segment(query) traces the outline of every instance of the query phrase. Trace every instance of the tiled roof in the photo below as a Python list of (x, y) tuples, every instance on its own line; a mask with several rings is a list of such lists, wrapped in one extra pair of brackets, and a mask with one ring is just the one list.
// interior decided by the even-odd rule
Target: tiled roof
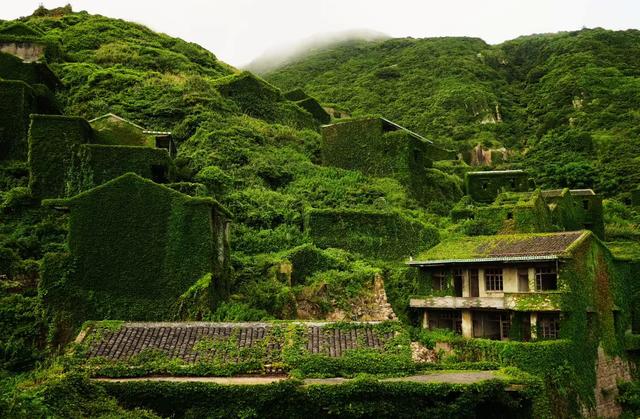
[(572, 232), (525, 234), (488, 236), (461, 237), (443, 242), (418, 257), (416, 261), (408, 262), (412, 265), (433, 265), (463, 263), (532, 261), (541, 260), (552, 260), (565, 255), (568, 251), (571, 245), (589, 233), (585, 231), (574, 231)]
[[(224, 349), (219, 345), (198, 345), (198, 341), (223, 343), (233, 339), (238, 350), (265, 344), (268, 353), (279, 352), (284, 344), (282, 334), (271, 333), (278, 327), (278, 323), (230, 323), (182, 322), (180, 323), (126, 323), (114, 331), (103, 331), (95, 341), (91, 343), (87, 354), (89, 358), (102, 357), (111, 360), (126, 360), (141, 353), (144, 349), (154, 349), (165, 353), (171, 358), (178, 358), (188, 363), (193, 363), (217, 356), (216, 351)], [(386, 340), (392, 337), (392, 332), (380, 336), (365, 322), (358, 326), (346, 329), (326, 327), (329, 323), (298, 323), (304, 325), (303, 344), (310, 353), (338, 357), (344, 354), (346, 350), (358, 348), (373, 348), (382, 349)], [(239, 362), (241, 359), (224, 359), (229, 362)], [(86, 336), (92, 336), (90, 330)]]

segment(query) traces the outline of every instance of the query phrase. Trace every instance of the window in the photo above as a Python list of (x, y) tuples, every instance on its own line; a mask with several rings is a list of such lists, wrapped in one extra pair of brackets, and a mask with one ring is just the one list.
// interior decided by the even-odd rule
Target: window
[(590, 204), (589, 200), (584, 200), (582, 201), (583, 209), (585, 210), (589, 210), (589, 204)]
[(462, 297), (463, 293), (463, 270), (461, 269), (454, 269), (453, 274), (454, 286), (455, 296), (460, 297)]
[(151, 168), (151, 176), (153, 181), (157, 183), (166, 183), (168, 182), (167, 175), (167, 169), (165, 166), (159, 165), (152, 165)]
[(488, 188), (488, 181), (484, 180), (483, 182), (482, 180), (481, 186), (483, 190), (487, 190)]
[(516, 188), (516, 179), (514, 178), (510, 178), (509, 181), (510, 186), (512, 190), (515, 190)]
[(506, 218), (508, 219), (506, 220), (512, 220), (513, 218), (513, 212), (507, 212)]
[(497, 340), (508, 339), (511, 325), (510, 313), (491, 311), (472, 311), (473, 325), (473, 336), (477, 338), (485, 338)]
[(479, 278), (478, 269), (469, 269), (469, 275), (470, 297), (479, 297)]
[(437, 270), (439, 271), (434, 271), (432, 274), (432, 286), (433, 290), (440, 291), (446, 290), (448, 284), (447, 283), (447, 274), (446, 272), (442, 270)]
[(528, 275), (528, 269), (526, 268), (519, 268), (518, 271), (518, 291), (521, 292), (528, 292), (529, 290)]
[(556, 271), (554, 267), (537, 267), (536, 270), (536, 290), (539, 291), (553, 290), (557, 290), (557, 275)]
[(485, 287), (487, 291), (503, 291), (503, 273), (501, 268), (493, 268), (491, 269), (485, 269)]
[(560, 327), (560, 323), (559, 314), (555, 313), (547, 313), (543, 314), (538, 314), (538, 322), (539, 336), (543, 339), (557, 339), (559, 336)]
[(460, 311), (450, 310), (431, 310), (428, 312), (429, 326), (430, 329), (448, 329), (460, 334), (462, 333), (462, 317)]

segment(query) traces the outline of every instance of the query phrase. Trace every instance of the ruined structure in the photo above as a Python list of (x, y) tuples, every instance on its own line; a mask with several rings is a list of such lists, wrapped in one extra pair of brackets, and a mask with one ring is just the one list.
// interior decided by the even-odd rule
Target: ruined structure
[[(105, 130), (97, 131), (84, 119), (75, 117), (44, 115), (32, 115), (29, 133), (29, 143), (30, 187), (34, 196), (41, 199), (71, 196), (115, 178), (125, 173), (132, 172), (159, 183), (167, 183), (173, 180), (173, 162), (170, 155), (170, 149), (155, 147), (154, 137), (136, 137), (132, 135), (119, 141), (105, 134)], [(138, 145), (120, 145), (119, 142), (133, 141), (132, 137), (142, 142), (141, 138), (149, 138), (149, 141)]]
[[(526, 340), (540, 338), (560, 338), (561, 304), (562, 293), (572, 292), (569, 279), (563, 277), (568, 265), (584, 263), (573, 258), (572, 249), (592, 240), (587, 232), (570, 232), (566, 233), (508, 236), (479, 236), (440, 244), (409, 265), (419, 268), (431, 292), (429, 297), (411, 299), (411, 307), (423, 309), (423, 327), (451, 329), (467, 337), (478, 337), (494, 339), (506, 339), (515, 336)], [(456, 256), (447, 258), (448, 250)], [(595, 277), (584, 280), (595, 283)]]
[[(69, 211), (68, 255), (59, 256), (49, 255), (44, 269), (45, 289), (49, 290), (47, 301), (49, 308), (70, 312), (80, 320), (96, 319), (163, 320), (169, 318), (179, 297), (204, 276), (211, 274), (212, 299), (224, 297), (228, 291), (229, 249), (229, 213), (211, 198), (191, 197), (131, 173), (129, 173), (70, 198), (45, 201), (46, 205)], [(62, 290), (46, 280), (59, 280), (59, 257), (66, 257), (73, 267)]]
[(321, 104), (314, 98), (305, 93), (302, 89), (296, 89), (283, 94), (286, 98), (294, 102), (299, 106), (309, 112), (319, 124), (328, 124), (331, 120), (331, 116)]
[(418, 201), (425, 203), (432, 201), (432, 185), (427, 180), (436, 172), (436, 182), (448, 183), (437, 176), (445, 175), (432, 168), (433, 161), (455, 159), (455, 153), (441, 148), (422, 136), (386, 119), (378, 117), (363, 117), (343, 121), (322, 127), (322, 161), (324, 165), (359, 171), (369, 176), (394, 177), (400, 181)]
[(478, 202), (491, 202), (501, 193), (506, 191), (511, 192), (525, 192), (532, 189), (533, 182), (525, 171), (521, 170), (497, 170), (493, 171), (487, 171), (467, 172), (465, 176), (465, 192), (474, 200)]
[(47, 48), (51, 48), (50, 44), (40, 41), (41, 34), (33, 29), (21, 23), (17, 23), (0, 28), (0, 160), (27, 160), (27, 135), (29, 124), (29, 114), (38, 113), (59, 114), (59, 109), (53, 92), (61, 86), (61, 82), (50, 69), (44, 60)]
[(172, 137), (172, 133), (168, 131), (162, 131), (146, 129), (132, 122), (112, 113), (108, 113), (88, 121), (94, 131), (95, 142), (98, 144), (109, 145), (117, 145), (140, 146), (153, 147), (167, 150), (170, 157), (174, 158), (177, 153), (177, 149)]

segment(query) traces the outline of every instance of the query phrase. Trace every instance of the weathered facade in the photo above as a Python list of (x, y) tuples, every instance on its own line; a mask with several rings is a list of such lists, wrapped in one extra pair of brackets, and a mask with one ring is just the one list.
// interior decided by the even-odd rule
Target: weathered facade
[[(558, 233), (468, 237), (440, 244), (418, 259), (408, 263), (420, 270), (428, 295), (411, 299), (410, 306), (421, 311), (423, 327), (450, 329), (467, 337), (523, 340), (560, 338), (566, 312), (575, 310), (575, 304), (569, 311), (563, 302), (581, 299), (579, 286), (595, 287), (600, 279), (593, 272), (583, 269), (587, 261), (583, 259), (583, 250), (592, 246), (603, 247), (588, 231)], [(571, 322), (575, 322), (578, 317), (583, 317), (585, 323), (581, 327), (588, 327), (590, 313), (595, 313), (595, 301), (583, 301), (583, 313), (577, 316), (573, 313)], [(575, 272), (584, 270), (589, 276), (579, 280), (585, 284), (575, 284)], [(614, 313), (609, 312), (601, 314), (612, 320)], [(609, 266), (602, 266), (606, 270), (613, 268)], [(442, 258), (449, 254), (455, 257)]]

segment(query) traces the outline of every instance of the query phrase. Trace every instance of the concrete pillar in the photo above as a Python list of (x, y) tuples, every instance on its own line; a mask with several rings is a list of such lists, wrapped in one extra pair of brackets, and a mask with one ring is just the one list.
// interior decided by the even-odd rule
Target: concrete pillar
[(469, 271), (470, 270), (466, 269), (463, 272), (463, 283), (462, 296), (465, 297), (469, 297), (470, 295), (470, 280)]
[(485, 274), (485, 270), (481, 267), (478, 271), (479, 292), (479, 297), (485, 297), (487, 296), (486, 291)]
[(471, 338), (473, 337), (473, 317), (471, 311), (472, 310), (462, 310), (462, 334), (464, 337)]
[(531, 340), (536, 340), (537, 338), (537, 313), (531, 311), (530, 315), (530, 319), (531, 327), (530, 325), (531, 331)]
[(528, 269), (528, 277), (529, 291), (531, 292), (536, 290), (535, 275), (535, 267), (534, 269), (533, 267)]
[(422, 327), (426, 329), (427, 328), (429, 327), (428, 316), (428, 310), (425, 309), (423, 312), (422, 321)]

